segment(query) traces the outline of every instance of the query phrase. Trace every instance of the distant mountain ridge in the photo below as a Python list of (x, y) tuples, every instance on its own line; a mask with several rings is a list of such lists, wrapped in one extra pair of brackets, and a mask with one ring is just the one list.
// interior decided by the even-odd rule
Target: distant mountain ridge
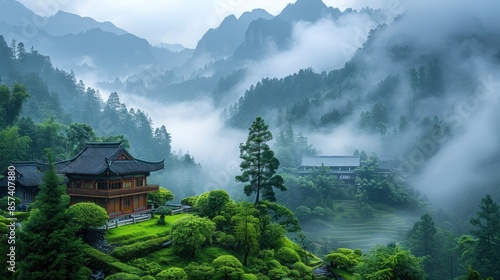
[(147, 68), (152, 65), (159, 65), (163, 68), (167, 69), (182, 65), (193, 52), (189, 49), (185, 49), (175, 52), (168, 49), (151, 46), (146, 40), (133, 35), (109, 22), (99, 22), (91, 18), (60, 11), (54, 15), (49, 17), (39, 16), (15, 0), (2, 0), (0, 4), (0, 33), (9, 43), (13, 40), (24, 43), (27, 48), (33, 47), (41, 52), (50, 56), (54, 64), (65, 69), (70, 69), (83, 73), (90, 70), (104, 79), (113, 79), (118, 76), (127, 75)]
[(106, 32), (110, 32), (119, 35), (127, 34), (129, 32), (117, 27), (112, 22), (99, 22), (89, 17), (82, 17), (78, 15), (61, 11), (59, 11), (54, 15), (47, 17), (35, 13), (16, 0), (2, 0), (0, 3), (0, 21), (13, 26), (21, 26), (27, 29), (30, 28), (37, 28), (42, 30), (51, 35), (58, 36), (69, 34), (76, 34), (93, 29), (98, 28)]
[(231, 56), (234, 52), (236, 48), (240, 46), (244, 39), (244, 35), (250, 23), (258, 19), (270, 19), (274, 17), (262, 9), (256, 9), (252, 11), (243, 13), (238, 19), (233, 15), (227, 16), (217, 28), (208, 30), (199, 41), (193, 53), (193, 57), (204, 55), (209, 55), (215, 58)]
[(117, 35), (124, 35), (130, 33), (117, 27), (112, 23), (107, 21), (105, 22), (99, 22), (89, 17), (82, 17), (78, 15), (73, 14), (62, 11), (58, 11), (56, 14), (47, 18), (47, 23), (43, 29), (48, 33), (55, 36), (60, 36), (70, 34), (76, 34), (90, 30), (98, 28), (105, 32), (109, 32), (113, 33)]

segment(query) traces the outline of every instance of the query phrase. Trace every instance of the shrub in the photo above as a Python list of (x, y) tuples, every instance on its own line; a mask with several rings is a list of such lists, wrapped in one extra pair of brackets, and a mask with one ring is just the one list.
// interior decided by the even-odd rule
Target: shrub
[(358, 263), (362, 261), (361, 250), (357, 249), (354, 251), (350, 249), (346, 248), (339, 248), (335, 251), (333, 251), (329, 254), (325, 256), (324, 261), (329, 263), (331, 267), (347, 270), (352, 270)]
[(88, 280), (92, 274), (92, 270), (86, 267), (81, 267), (76, 276), (75, 275), (75, 279), (80, 280)]
[(361, 216), (365, 218), (371, 218), (373, 217), (375, 212), (374, 208), (370, 205), (369, 204), (365, 204), (360, 210)]
[(16, 217), (18, 222), (24, 221), (25, 220), (30, 216), (30, 212), (17, 212), (15, 213), (15, 217)]
[(84, 250), (84, 254), (89, 258), (87, 265), (92, 268), (96, 270), (103, 269), (106, 274), (114, 274), (119, 272), (123, 272), (138, 275), (143, 275), (144, 271), (135, 267), (126, 264), (121, 262), (115, 258), (109, 255), (91, 247), (87, 246)]
[(139, 279), (143, 280), (155, 280), (157, 279), (153, 276), (149, 275), (145, 276), (144, 276)]
[[(3, 196), (5, 197), (0, 198), (0, 209), (4, 211), (7, 211), (9, 206), (9, 202), (12, 203), (12, 199), (11, 197), (10, 201), (8, 196)], [(21, 202), (20, 198), (16, 197), (14, 197), (14, 199), (15, 205), (19, 205)], [(16, 210), (12, 208), (11, 208), (11, 210)]]
[(258, 258), (263, 260), (268, 261), (275, 259), (275, 255), (274, 250), (270, 249), (265, 249), (258, 252)]
[(298, 262), (293, 265), (294, 272), (295, 271), (297, 271), (300, 275), (301, 276), (296, 279), (310, 280), (314, 279), (314, 275), (311, 268), (307, 267), (304, 263), (300, 262)]
[(257, 278), (257, 279), (262, 280), (271, 280), (268, 276), (262, 273), (258, 273), (256, 274)]
[(147, 262), (149, 261), (143, 258), (139, 258), (139, 259), (134, 260), (131, 264), (136, 267), (146, 272), (150, 275), (155, 275), (162, 271), (162, 269), (160, 265), (158, 263), (154, 262)]
[(289, 271), (284, 270), (286, 269), (280, 268), (275, 268), (270, 270), (269, 270), (267, 274), (271, 279), (277, 279), (275, 280), (281, 279), (287, 276), (288, 276)]
[(227, 234), (223, 232), (216, 232), (215, 237), (215, 244), (216, 244), (222, 248), (232, 250), (236, 248), (237, 244), (236, 238), (234, 236)]
[(212, 266), (204, 264), (199, 264), (195, 262), (191, 262), (190, 264), (184, 267), (184, 270), (190, 280), (205, 280), (212, 279), (215, 270)]
[(187, 275), (183, 269), (181, 268), (176, 267), (172, 267), (161, 272), (156, 275), (156, 280), (187, 280)]
[(183, 198), (181, 201), (181, 203), (182, 205), (195, 206), (196, 202), (198, 198), (198, 196), (190, 196)]
[(301, 205), (297, 207), (295, 211), (295, 215), (300, 219), (304, 219), (304, 220), (310, 217), (312, 213), (312, 210), (308, 207), (304, 205)]
[(282, 266), (280, 262), (276, 260), (271, 260), (267, 262), (267, 267), (268, 269), (281, 268), (281, 266)]
[(238, 259), (231, 255), (223, 255), (218, 257), (213, 261), (213, 265), (215, 269), (218, 274), (223, 276), (225, 279), (234, 278), (238, 279), (240, 275), (244, 274), (244, 271), (242, 269), (242, 265)]
[(276, 258), (280, 261), (281, 264), (285, 265), (290, 268), (295, 264), (295, 263), (300, 261), (300, 257), (296, 251), (288, 247), (281, 247), (276, 254)]
[(111, 256), (115, 257), (123, 261), (127, 261), (138, 258), (142, 257), (155, 251), (161, 249), (161, 245), (169, 240), (169, 236), (165, 236), (167, 237), (162, 237), (149, 240), (142, 242), (137, 242), (133, 244), (119, 247), (115, 248), (111, 253)]
[(225, 208), (227, 203), (230, 202), (230, 198), (227, 192), (223, 190), (211, 190), (213, 191), (206, 192), (202, 194), (198, 197), (196, 202), (195, 207), (199, 212), (200, 216), (212, 218), (220, 214)]
[(120, 271), (136, 275), (144, 275), (144, 271), (143, 271), (140, 269), (121, 262), (119, 261), (118, 261), (110, 264), (111, 268), (115, 270), (116, 271)]
[(132, 274), (121, 272), (109, 276), (104, 279), (107, 280), (139, 280), (142, 279), (138, 276)]
[(258, 280), (257, 276), (253, 274), (243, 274), (240, 279), (243, 280)]

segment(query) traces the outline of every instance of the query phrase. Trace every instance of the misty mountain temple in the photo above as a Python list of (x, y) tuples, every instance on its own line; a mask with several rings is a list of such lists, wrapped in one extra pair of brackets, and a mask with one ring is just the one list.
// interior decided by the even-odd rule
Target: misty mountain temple
[(355, 179), (355, 169), (360, 166), (361, 161), (359, 156), (302, 156), (301, 166), (297, 168), (297, 174), (302, 175), (306, 175), (310, 174), (314, 170), (320, 168), (327, 168), (331, 174), (337, 175), (337, 179), (342, 180), (347, 183), (354, 183)]
[[(66, 191), (70, 198), (71, 205), (81, 202), (92, 202), (105, 208), (110, 218), (117, 218), (135, 214), (141, 214), (150, 211), (147, 205), (147, 193), (159, 190), (159, 185), (147, 185), (147, 177), (153, 172), (164, 168), (164, 160), (157, 162), (146, 161), (135, 158), (119, 143), (87, 143), (85, 148), (72, 159), (56, 162), (55, 166), (58, 173), (65, 176)], [(11, 162), (16, 168), (16, 196), (21, 199), (21, 205), (26, 205), (34, 201), (39, 186), (43, 180), (43, 171), (48, 164), (37, 161)], [(0, 181), (0, 197), (7, 196), (7, 182), (5, 176)]]

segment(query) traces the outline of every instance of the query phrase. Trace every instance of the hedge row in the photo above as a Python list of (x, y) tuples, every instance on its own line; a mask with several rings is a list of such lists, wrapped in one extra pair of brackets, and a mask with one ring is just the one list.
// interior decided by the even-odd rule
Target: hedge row
[(124, 262), (143, 257), (157, 250), (161, 249), (162, 244), (170, 240), (170, 236), (165, 236), (161, 237), (142, 242), (136, 242), (136, 243), (115, 248), (111, 253), (111, 256), (115, 257)]
[(145, 272), (135, 267), (121, 262), (117, 259), (109, 255), (89, 246), (84, 249), (84, 253), (89, 257), (89, 261), (88, 266), (97, 269), (103, 269), (105, 274), (109, 275), (121, 272), (137, 275), (145, 275)]

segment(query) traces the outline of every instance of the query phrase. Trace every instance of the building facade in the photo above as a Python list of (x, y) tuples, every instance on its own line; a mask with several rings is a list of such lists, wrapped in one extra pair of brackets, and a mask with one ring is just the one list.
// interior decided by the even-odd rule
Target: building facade
[(342, 180), (347, 183), (354, 183), (356, 178), (355, 169), (360, 166), (360, 156), (303, 156), (301, 164), (297, 169), (297, 173), (300, 175), (309, 175), (312, 171), (317, 169), (322, 168), (328, 169), (330, 173), (337, 176), (337, 179)]

